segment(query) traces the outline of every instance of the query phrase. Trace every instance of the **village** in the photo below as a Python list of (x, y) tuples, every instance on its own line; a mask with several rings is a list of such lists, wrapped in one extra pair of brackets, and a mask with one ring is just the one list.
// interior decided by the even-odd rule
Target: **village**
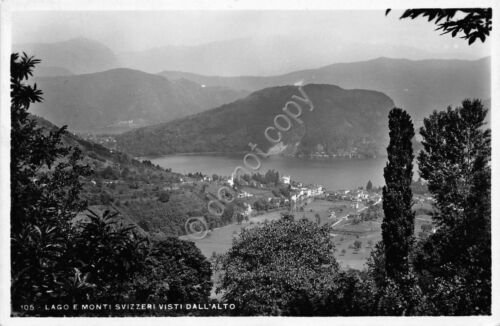
[[(155, 237), (176, 236), (194, 242), (207, 257), (226, 252), (232, 245), (233, 238), (238, 236), (243, 229), (256, 227), (265, 223), (280, 219), (286, 214), (291, 214), (297, 219), (306, 219), (319, 225), (328, 227), (331, 236), (336, 246), (335, 253), (339, 262), (347, 267), (361, 269), (373, 247), (381, 239), (381, 224), (383, 216), (382, 203), (382, 189), (369, 184), (352, 189), (328, 189), (318, 184), (304, 184), (295, 180), (289, 175), (281, 175), (278, 171), (270, 170), (262, 174), (242, 175), (238, 178), (214, 174), (210, 176), (199, 172), (184, 174), (174, 173), (151, 164), (151, 171), (128, 170), (112, 165), (102, 168), (101, 172), (87, 182), (84, 188), (90, 205), (111, 205)], [(432, 199), (423, 185), (419, 182), (415, 182), (414, 197), (416, 216), (415, 236), (422, 238), (435, 231), (431, 221), (432, 209)], [(210, 216), (205, 209), (208, 200), (216, 198), (221, 187), (230, 188), (234, 199), (225, 209), (221, 217)], [(188, 235), (184, 223), (187, 217), (202, 217), (206, 221), (207, 233), (202, 239)], [(149, 161), (142, 161), (149, 165)]]

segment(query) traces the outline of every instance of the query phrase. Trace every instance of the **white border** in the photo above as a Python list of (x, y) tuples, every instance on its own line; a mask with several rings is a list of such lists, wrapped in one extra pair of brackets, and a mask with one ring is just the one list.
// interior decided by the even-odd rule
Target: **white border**
[(493, 7), (493, 33), (491, 37), (492, 55), (492, 108), (499, 104), (498, 93), (500, 82), (499, 52), (500, 40), (498, 34), (500, 29), (498, 17), (500, 10), (499, 2), (492, 0), (422, 0), (418, 1), (386, 0), (377, 1), (359, 0), (355, 2), (324, 0), (195, 0), (189, 1), (131, 0), (113, 1), (91, 0), (38, 0), (0, 0), (0, 42), (1, 47), (0, 74), (0, 207), (0, 325), (62, 325), (68, 323), (75, 325), (134, 325), (140, 323), (150, 325), (179, 324), (230, 325), (236, 322), (242, 326), (253, 325), (309, 323), (313, 322), (318, 325), (383, 325), (437, 325), (452, 324), (456, 326), (463, 325), (500, 325), (500, 244), (499, 240), (500, 224), (498, 219), (500, 208), (499, 186), (500, 152), (498, 147), (500, 143), (500, 113), (492, 109), (491, 113), (492, 121), (492, 248), (493, 260), (492, 279), (493, 285), (492, 316), (482, 317), (316, 317), (312, 320), (308, 318), (274, 317), (256, 317), (235, 319), (230, 317), (178, 317), (174, 318), (154, 317), (76, 318), (10, 318), (10, 258), (9, 247), (10, 227), (9, 223), (10, 215), (10, 152), (9, 148), (10, 126), (9, 69), (11, 38), (10, 27), (11, 13), (15, 11), (40, 10), (56, 11), (61, 10), (237, 10), (292, 10), (359, 9), (392, 9), (450, 7)]

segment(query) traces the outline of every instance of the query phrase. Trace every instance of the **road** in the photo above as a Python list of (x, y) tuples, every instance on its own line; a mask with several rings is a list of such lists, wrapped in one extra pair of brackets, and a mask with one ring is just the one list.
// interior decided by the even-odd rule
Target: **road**
[[(348, 218), (349, 214), (347, 214), (339, 219), (338, 221), (331, 225), (331, 229), (332, 228), (334, 227), (345, 219), (346, 221)], [(381, 197), (378, 201), (373, 204), (369, 206), (366, 206), (356, 212), (359, 213), (365, 210), (369, 207), (374, 206), (378, 204), (382, 201), (382, 199)]]

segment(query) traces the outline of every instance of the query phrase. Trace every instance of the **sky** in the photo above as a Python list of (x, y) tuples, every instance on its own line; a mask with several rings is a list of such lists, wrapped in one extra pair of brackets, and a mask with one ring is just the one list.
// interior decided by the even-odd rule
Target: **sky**
[(435, 29), (435, 25), (423, 19), (411, 20), (398, 20), (401, 11), (393, 11), (386, 17), (384, 10), (363, 11), (359, 10), (279, 11), (251, 11), (219, 10), (201, 11), (187, 10), (182, 11), (55, 11), (26, 11), (13, 13), (12, 22), (12, 39), (14, 43), (28, 43), (37, 42), (48, 43), (62, 41), (77, 37), (84, 37), (102, 42), (117, 53), (143, 50), (151, 48), (173, 45), (178, 46), (190, 46), (213, 42), (243, 38), (262, 38), (285, 35), (294, 39), (300, 45), (301, 41), (316, 39), (327, 47), (344, 42), (363, 42), (382, 45), (414, 47), (427, 52), (430, 59), (437, 54), (460, 58), (479, 58), (490, 54), (489, 40), (483, 44), (479, 41), (470, 47), (464, 40), (446, 35), (441, 36)]

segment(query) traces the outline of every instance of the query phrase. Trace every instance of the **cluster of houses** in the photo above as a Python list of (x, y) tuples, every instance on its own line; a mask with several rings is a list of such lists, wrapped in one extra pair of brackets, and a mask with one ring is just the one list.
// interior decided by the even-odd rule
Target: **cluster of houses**
[(291, 187), (293, 194), (290, 198), (293, 202), (297, 201), (304, 200), (309, 198), (316, 197), (323, 195), (325, 193), (324, 188), (320, 185), (313, 185), (303, 186), (300, 184), (301, 185), (296, 187), (294, 186)]
[(342, 200), (354, 202), (359, 202), (361, 201), (377, 203), (381, 200), (382, 196), (379, 192), (373, 192), (362, 189), (356, 189), (354, 190), (340, 190), (334, 191), (329, 193), (327, 199), (332, 200)]

